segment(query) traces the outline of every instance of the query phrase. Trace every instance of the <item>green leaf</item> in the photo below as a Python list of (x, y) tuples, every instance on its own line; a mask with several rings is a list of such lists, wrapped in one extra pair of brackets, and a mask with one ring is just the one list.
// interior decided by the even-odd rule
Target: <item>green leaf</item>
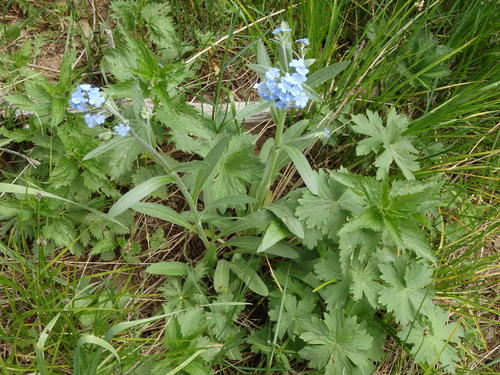
[(232, 205), (240, 205), (249, 204), (257, 202), (255, 198), (244, 195), (238, 195), (234, 196), (229, 196), (221, 198), (211, 203), (201, 212), (200, 216), (203, 217), (209, 215), (211, 210), (214, 208), (222, 207), (226, 207)]
[(272, 68), (272, 66), (265, 65), (261, 64), (247, 64), (247, 67), (251, 70), (259, 74), (260, 75), (264, 75), (266, 74), (268, 70)]
[(248, 118), (258, 114), (264, 111), (272, 106), (272, 102), (270, 101), (264, 101), (266, 102), (261, 102), (251, 103), (247, 105), (239, 110), (235, 117), (236, 120), (243, 120), (246, 118)]
[(101, 217), (108, 219), (117, 224), (122, 228), (126, 228), (122, 223), (115, 219), (111, 219), (105, 214), (97, 210), (87, 206), (61, 197), (57, 195), (46, 192), (42, 190), (14, 184), (0, 183), (0, 192), (31, 195), (50, 198), (63, 201), (80, 207), (93, 213)]
[(354, 219), (339, 230), (339, 238), (340, 260), (344, 273), (349, 269), (352, 262), (356, 260), (363, 262), (369, 258), (373, 254), (377, 251), (381, 238), (380, 234), (370, 230), (348, 230), (344, 231), (344, 228), (347, 228), (349, 224), (359, 219)]
[(110, 140), (100, 145), (90, 152), (83, 157), (83, 161), (89, 160), (98, 156), (112, 149), (120, 149), (124, 145), (128, 144), (130, 141), (130, 137), (115, 137)]
[(314, 88), (327, 81), (335, 78), (335, 76), (345, 69), (350, 63), (350, 61), (344, 61), (335, 63), (321, 69), (311, 74), (308, 78), (306, 82), (309, 87)]
[(234, 273), (247, 285), (249, 289), (258, 294), (262, 296), (268, 296), (269, 292), (267, 287), (255, 270), (242, 261), (234, 260), (229, 263), (229, 266)]
[(409, 264), (405, 257), (399, 257), (395, 263), (378, 265), (381, 271), (381, 277), (386, 283), (380, 291), (379, 302), (386, 306), (387, 310), (394, 313), (397, 321), (402, 324), (407, 324), (418, 318), (418, 314), (427, 315), (433, 311), (434, 306), (432, 300), (434, 293), (431, 287), (432, 283), (432, 270), (423, 264), (412, 262)]
[(51, 103), (51, 126), (56, 126), (60, 123), (61, 123), (64, 118), (66, 114), (66, 110), (67, 106), (68, 103), (67, 98), (53, 97)]
[(165, 105), (158, 109), (154, 117), (162, 122), (165, 126), (169, 128), (170, 138), (175, 144), (178, 149), (186, 153), (190, 154), (194, 153), (199, 155), (204, 158), (213, 147), (218, 136), (210, 127), (207, 121), (196, 110), (184, 103), (179, 103), (175, 102), (175, 108)]
[(257, 42), (257, 53), (256, 51), (257, 56), (257, 60), (258, 64), (266, 66), (272, 66), (272, 63), (268, 53), (266, 47), (261, 39), (260, 38)]
[(120, 148), (114, 148), (109, 151), (109, 173), (111, 176), (111, 178), (115, 180), (127, 173), (131, 171), (139, 155), (144, 151), (142, 146), (131, 136), (126, 137), (119, 137), (128, 140), (120, 144)]
[[(74, 64), (76, 56), (76, 51), (66, 51), (62, 60), (60, 68), (59, 82), (58, 85), (61, 91), (61, 94), (63, 94), (72, 87), (73, 64)], [(67, 104), (67, 100), (65, 100), (65, 104)]]
[(181, 47), (178, 36), (175, 30), (173, 20), (168, 14), (170, 10), (170, 7), (159, 3), (148, 3), (143, 6), (140, 15), (144, 21), (153, 42), (165, 57), (169, 59), (176, 59), (181, 51)]
[(364, 296), (373, 308), (378, 308), (379, 306), (377, 299), (381, 287), (379, 281), (380, 274), (377, 268), (377, 257), (373, 257), (367, 262), (354, 261), (351, 265), (350, 270), (350, 276), (352, 281), (350, 289), (353, 295), (353, 300), (358, 301)]
[[(75, 350), (74, 359), (74, 363), (75, 375), (82, 375), (86, 374), (89, 369), (85, 364), (81, 363), (81, 361), (83, 346), (88, 344), (92, 345), (96, 345), (110, 352), (117, 360), (120, 366), (120, 357), (118, 353), (110, 343), (98, 337), (87, 334), (83, 334), (78, 341)], [(86, 366), (88, 368), (83, 369), (82, 366)]]
[(303, 226), (300, 222), (295, 216), (292, 208), (287, 205), (283, 202), (279, 202), (281, 203), (276, 203), (272, 204), (266, 208), (272, 212), (293, 234), (302, 239), (303, 239), (305, 235)]
[(322, 320), (313, 315), (311, 321), (303, 324), (303, 328), (304, 332), (299, 337), (308, 344), (298, 353), (301, 357), (309, 361), (310, 367), (320, 370), (323, 370), (325, 375), (349, 374), (354, 374), (371, 375), (375, 369), (372, 363), (371, 356), (371, 350), (373, 342), (373, 338), (367, 333), (364, 327), (356, 322), (356, 317), (347, 317), (343, 311), (333, 310), (324, 314), (324, 320)]
[(312, 312), (316, 306), (316, 302), (312, 296), (308, 296), (297, 301), (297, 298), (290, 294), (286, 293), (281, 296), (283, 299), (283, 309), (280, 315), (280, 304), (274, 306), (274, 308), (269, 310), (269, 316), (271, 320), (276, 322), (276, 329), (278, 333), (278, 338), (283, 338), (284, 334), (287, 333), (289, 337), (293, 337), (297, 335), (301, 332), (302, 323), (303, 324), (311, 319)]
[[(239, 251), (252, 254), (256, 254), (259, 247), (262, 241), (262, 237), (250, 236), (239, 236), (231, 238), (225, 245), (237, 247)], [(265, 253), (269, 255), (273, 255), (285, 258), (294, 259), (299, 258), (300, 255), (299, 252), (301, 250), (293, 246), (286, 242), (281, 241), (277, 243), (266, 250)]]
[(335, 253), (330, 253), (326, 256), (319, 259), (314, 266), (314, 271), (315, 273), (321, 281), (326, 282), (316, 288), (323, 297), (328, 305), (337, 308), (343, 308), (347, 301), (351, 283), (349, 279), (345, 277), (341, 269), (340, 261), (338, 255)]
[[(278, 38), (274, 39), (277, 41), (279, 56), (279, 61), (280, 67), (284, 70), (288, 70), (289, 64), (293, 58), (293, 53), (291, 33), (289, 32), (285, 32), (280, 34)], [(279, 26), (283, 29), (288, 29), (289, 27), (288, 22), (282, 21)]]
[[(371, 231), (381, 234), (384, 240), (389, 240), (401, 249), (411, 250), (421, 257), (436, 262), (425, 231), (421, 229), (423, 216), (429, 213), (430, 209), (439, 204), (439, 184), (426, 182), (407, 182), (403, 184), (396, 182), (389, 188), (388, 181), (378, 182), (374, 177), (363, 177), (336, 171), (334, 178), (351, 189), (351, 191), (362, 201), (355, 203), (356, 207), (353, 211), (353, 217), (342, 228), (338, 233), (339, 237), (344, 237), (344, 244), (346, 244), (356, 231)], [(353, 252), (343, 246), (343, 258)], [(415, 185), (411, 188), (407, 184)]]
[(158, 176), (150, 179), (142, 183), (131, 190), (122, 196), (110, 209), (107, 215), (111, 217), (116, 217), (126, 210), (130, 208), (144, 198), (159, 188), (174, 181), (171, 176)]
[(387, 124), (384, 128), (382, 124), (382, 120), (378, 114), (367, 110), (367, 116), (363, 115), (356, 115), (351, 117), (354, 123), (352, 127), (355, 132), (369, 136), (369, 138), (361, 140), (356, 147), (356, 151), (357, 155), (366, 155), (372, 152), (377, 154), (382, 147), (385, 150), (375, 159), (375, 165), (377, 168), (377, 179), (381, 179), (388, 175), (390, 165), (395, 162), (401, 170), (406, 178), (410, 180), (414, 179), (413, 172), (419, 170), (419, 165), (416, 161), (416, 155), (418, 152), (411, 143), (411, 138), (403, 135), (410, 123), (405, 115), (398, 115), (393, 107), (387, 117)]
[(135, 78), (133, 72), (137, 67), (137, 55), (135, 50), (129, 46), (116, 46), (118, 47), (107, 51), (101, 63), (102, 68), (114, 76), (120, 82), (125, 82)]
[(201, 334), (206, 327), (206, 324), (204, 310), (201, 308), (195, 308), (181, 313), (177, 316), (177, 320), (179, 324), (182, 337), (187, 338), (191, 336), (197, 336)]
[(448, 58), (453, 54), (457, 52), (443, 45), (440, 45), (432, 33), (421, 27), (420, 32), (414, 34), (400, 49), (400, 55), (402, 56), (397, 65), (397, 72), (406, 79), (405, 83), (409, 83), (413, 86), (422, 86), (429, 90), (431, 90), (437, 79), (447, 76), (450, 72), (448, 67), (449, 63)]
[(302, 178), (307, 187), (313, 194), (318, 195), (318, 188), (317, 173), (311, 168), (307, 159), (301, 151), (296, 148), (289, 146), (284, 145), (282, 146), (287, 153), (291, 159), (298, 172)]
[(222, 259), (218, 261), (213, 278), (214, 288), (217, 293), (228, 292), (229, 288), (230, 268), (228, 262)]
[(151, 274), (169, 276), (187, 276), (188, 272), (188, 265), (184, 263), (180, 262), (176, 262), (172, 261), (173, 262), (159, 262), (151, 265), (147, 267), (145, 271)]
[(257, 253), (264, 252), (277, 243), (288, 236), (289, 232), (276, 220), (272, 220), (263, 236), (262, 241), (258, 249), (257, 248)]
[(74, 158), (63, 156), (56, 159), (55, 167), (52, 170), (50, 174), (50, 184), (51, 188), (56, 189), (66, 186), (70, 186), (73, 182), (79, 175), (80, 170), (79, 165), (74, 159)]
[(186, 220), (183, 216), (172, 209), (170, 207), (159, 204), (153, 203), (136, 203), (132, 208), (134, 210), (147, 215), (152, 216), (183, 227), (187, 229), (195, 232), (196, 228)]
[(305, 191), (300, 199), (298, 199), (299, 205), (296, 210), (296, 214), (299, 219), (305, 222), (307, 228), (319, 230), (325, 236), (335, 241), (337, 240), (337, 233), (345, 222), (347, 214), (342, 207), (342, 203), (340, 200), (345, 190), (343, 186), (335, 181), (332, 177), (327, 175), (321, 171), (318, 175), (318, 195), (313, 195), (310, 191)]
[(323, 101), (323, 99), (320, 94), (319, 94), (314, 90), (306, 84), (302, 84), (302, 86), (305, 92), (311, 101), (317, 102), (318, 103), (322, 103)]
[(8, 139), (0, 139), (0, 147), (2, 147), (6, 146), (12, 142), (14, 140)]
[(222, 236), (226, 236), (233, 233), (236, 233), (255, 228), (263, 228), (269, 224), (274, 217), (269, 211), (264, 209), (254, 212), (243, 217), (238, 218), (227, 225), (223, 228), (220, 235)]
[(439, 361), (444, 372), (455, 374), (456, 362), (460, 360), (456, 349), (449, 343), (459, 343), (462, 336), (463, 338), (463, 330), (457, 322), (449, 323), (449, 318), (448, 314), (436, 305), (425, 321), (415, 320), (398, 333), (398, 337), (408, 343), (413, 345), (411, 353), (415, 361), (433, 366)]
[(210, 151), (205, 158), (204, 161), (206, 164), (206, 168), (201, 169), (198, 173), (195, 182), (192, 194), (194, 200), (196, 201), (199, 194), (220, 160), (229, 142), (229, 137), (223, 137)]
[(106, 252), (110, 252), (114, 250), (116, 246), (115, 242), (112, 237), (108, 237), (102, 239), (95, 244), (90, 254), (93, 255), (101, 254)]
[(45, 239), (49, 240), (53, 240), (57, 246), (67, 246), (71, 244), (75, 239), (77, 237), (75, 229), (75, 224), (71, 221), (64, 218), (54, 218), (47, 223), (43, 228), (43, 232)]
[[(251, 183), (260, 178), (263, 170), (263, 166), (258, 157), (254, 155), (254, 143), (257, 137), (247, 134), (232, 137), (226, 151), (220, 160), (209, 180), (210, 188), (203, 192), (204, 203), (210, 205), (215, 201), (220, 200), (225, 197), (247, 194), (247, 183)], [(225, 210), (228, 206), (220, 206), (220, 210)]]

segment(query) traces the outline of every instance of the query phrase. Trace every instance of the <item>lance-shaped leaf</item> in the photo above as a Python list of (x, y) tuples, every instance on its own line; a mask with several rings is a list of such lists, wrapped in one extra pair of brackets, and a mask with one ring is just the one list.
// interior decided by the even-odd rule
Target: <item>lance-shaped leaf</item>
[(183, 217), (183, 216), (172, 209), (170, 207), (155, 203), (137, 203), (131, 208), (141, 213), (161, 219), (166, 221), (183, 227), (187, 229), (195, 232), (196, 228)]
[(107, 216), (115, 217), (131, 207), (150, 194), (159, 188), (165, 185), (174, 181), (171, 176), (156, 176), (140, 184), (122, 196), (110, 209)]
[(262, 296), (268, 296), (269, 292), (267, 287), (255, 270), (245, 263), (238, 260), (234, 260), (229, 263), (229, 266), (234, 273), (247, 285), (249, 289), (258, 294)]

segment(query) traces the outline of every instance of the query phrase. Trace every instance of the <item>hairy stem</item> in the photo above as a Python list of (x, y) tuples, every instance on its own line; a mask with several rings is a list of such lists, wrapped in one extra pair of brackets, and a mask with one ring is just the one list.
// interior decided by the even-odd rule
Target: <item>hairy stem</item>
[(268, 158), (266, 165), (262, 182), (259, 186), (256, 194), (257, 204), (256, 209), (260, 209), (264, 206), (267, 194), (268, 191), (274, 180), (275, 175), (274, 175), (278, 158), (278, 155), (281, 147), (282, 135), (283, 135), (285, 119), (286, 117), (283, 111), (277, 111), (276, 116), (276, 131), (274, 139), (274, 145)]
[[(168, 174), (173, 176), (177, 185), (194, 216), (196, 229), (197, 234), (208, 252), (212, 253), (212, 246), (202, 226), (199, 213), (196, 207), (196, 203), (193, 199), (188, 189), (179, 175), (176, 173), (168, 160), (150, 144), (140, 137), (136, 132), (131, 129), (131, 133), (135, 140), (142, 146), (155, 158)], [(107, 104), (107, 108), (124, 123), (128, 123), (128, 121), (117, 111), (111, 106)]]

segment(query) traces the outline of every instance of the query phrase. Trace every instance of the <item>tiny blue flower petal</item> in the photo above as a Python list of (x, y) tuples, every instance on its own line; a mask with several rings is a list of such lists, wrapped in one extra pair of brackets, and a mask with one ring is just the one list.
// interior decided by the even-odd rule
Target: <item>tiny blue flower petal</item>
[(92, 87), (88, 92), (88, 103), (98, 108), (101, 107), (104, 102), (105, 102), (105, 98), (101, 95), (100, 89), (96, 87)]
[(72, 108), (77, 110), (84, 111), (86, 110), (86, 104), (87, 100), (84, 95), (84, 94), (80, 88), (77, 88), (77, 90), (71, 94), (71, 97), (69, 102)]
[(289, 64), (289, 66), (295, 68), (295, 69), (302, 68), (306, 68), (305, 64), (305, 60), (302, 58), (298, 59), (293, 59)]
[(324, 130), (324, 134), (325, 138), (329, 138), (331, 137), (331, 133), (330, 129), (326, 128)]
[(278, 27), (271, 32), (276, 35), (277, 34), (285, 32), (289, 32), (293, 31), (289, 28), (286, 28)]
[(94, 119), (97, 125), (102, 125), (105, 121), (105, 116), (101, 114), (96, 114), (95, 116), (94, 114)]
[(95, 127), (97, 124), (96, 120), (92, 114), (87, 113), (87, 114), (84, 115), (84, 120), (88, 127), (91, 128)]
[(298, 108), (305, 108), (309, 99), (306, 93), (305, 92), (301, 92), (298, 96), (295, 97), (295, 106)]
[(305, 46), (308, 46), (310, 44), (308, 38), (300, 38), (302, 39), (297, 39), (296, 42), (301, 44)]
[(89, 84), (82, 84), (77, 87), (82, 90), (87, 92), (91, 90), (92, 86)]
[(119, 135), (123, 137), (128, 135), (129, 131), (131, 130), (130, 126), (122, 123), (117, 124), (119, 125), (113, 127), (113, 128), (118, 134)]
[(78, 104), (84, 102), (86, 100), (81, 91), (76, 91), (72, 93), (71, 98), (71, 103)]
[(281, 74), (280, 69), (276, 68), (271, 68), (266, 72), (265, 77), (269, 80), (274, 80), (280, 77)]
[(102, 125), (105, 121), (105, 116), (101, 114), (97, 114), (95, 115), (87, 113), (87, 114), (84, 115), (84, 120), (86, 124), (87, 124), (89, 128), (92, 128), (98, 125)]
[(304, 75), (308, 74), (309, 71), (306, 66), (305, 63), (304, 59), (300, 58), (302, 59), (296, 59), (292, 60), (289, 64), (289, 66), (295, 68), (296, 72), (300, 74)]

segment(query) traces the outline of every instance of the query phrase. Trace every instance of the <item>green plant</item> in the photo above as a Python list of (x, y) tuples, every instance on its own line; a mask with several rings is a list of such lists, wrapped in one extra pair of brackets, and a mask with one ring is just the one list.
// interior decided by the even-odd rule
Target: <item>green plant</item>
[[(15, 372), (36, 356), (36, 370), (43, 374), (73, 371), (79, 373), (288, 373), (310, 370), (326, 374), (416, 373), (493, 373), (496, 362), (488, 359), (492, 340), (477, 328), (493, 326), (495, 317), (495, 258), (489, 242), (497, 225), (494, 187), (497, 137), (493, 136), (496, 98), (491, 78), (494, 56), (484, 52), (495, 39), (487, 13), (491, 3), (441, 2), (422, 4), (408, 1), (382, 2), (376, 7), (346, 1), (324, 2), (307, 0), (283, 13), (283, 18), (305, 23), (311, 44), (296, 45), (286, 22), (275, 32), (262, 33), (266, 17), (251, 26), (249, 45), (230, 58), (237, 21), (252, 22), (278, 3), (233, 1), (217, 5), (197, 0), (188, 5), (200, 12), (203, 6), (233, 10), (205, 22), (204, 29), (229, 27), (223, 70), (255, 47), (258, 63), (247, 65), (259, 75), (258, 91), (263, 100), (238, 111), (215, 107), (213, 116), (206, 116), (185, 103), (185, 96), (197, 83), (182, 84), (193, 72), (176, 60), (186, 51), (172, 30), (180, 28), (178, 7), (162, 8), (162, 1), (113, 2), (116, 29), (100, 65), (107, 83), (99, 93), (107, 102), (86, 114), (87, 128), (77, 112), (58, 121), (57, 99), (67, 100), (69, 88), (42, 81), (25, 86), (26, 96), (12, 95), (11, 102), (19, 107), (36, 109), (27, 129), (16, 129), (19, 121), (10, 116), (0, 143), (9, 158), (42, 165), (20, 172), (7, 163), (3, 174), (10, 183), (1, 183), (0, 217), (2, 229), (2, 300), (6, 301), (9, 351), (4, 369)], [(244, 119), (269, 108), (274, 124), (261, 138), (245, 126)], [(220, 102), (224, 72), (220, 73), (213, 102)], [(89, 256), (75, 264), (70, 251)], [(113, 262), (100, 262), (114, 257), (118, 248), (122, 257)], [(214, 24), (225, 19), (230, 25)]]

